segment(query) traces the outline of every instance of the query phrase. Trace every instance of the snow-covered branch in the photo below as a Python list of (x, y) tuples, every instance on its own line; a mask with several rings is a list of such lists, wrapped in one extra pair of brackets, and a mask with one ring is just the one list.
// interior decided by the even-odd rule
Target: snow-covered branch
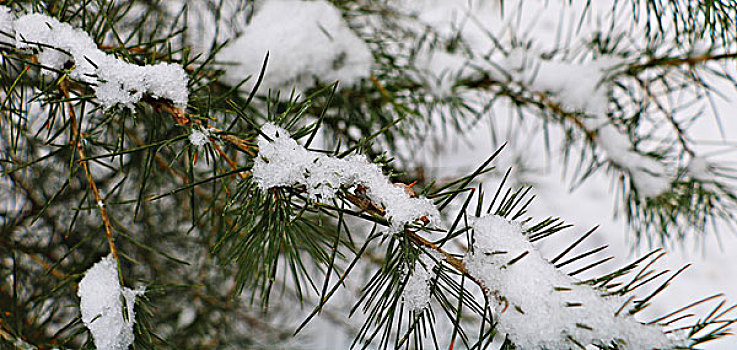
[(664, 163), (652, 157), (646, 156), (635, 150), (634, 145), (627, 134), (623, 133), (607, 116), (611, 83), (610, 77), (623, 67), (627, 67), (627, 62), (621, 58), (604, 56), (585, 63), (574, 63), (566, 61), (554, 61), (537, 59), (532, 55), (521, 50), (514, 50), (503, 64), (508, 67), (512, 78), (533, 91), (552, 92), (563, 107), (575, 113), (582, 113), (577, 124), (592, 140), (595, 145), (603, 151), (607, 160), (628, 174), (639, 195), (645, 198), (655, 197), (669, 190), (674, 179), (674, 172), (668, 169)]
[(130, 108), (145, 95), (170, 101), (178, 108), (185, 108), (188, 100), (188, 77), (181, 65), (166, 63), (143, 66), (132, 64), (103, 52), (88, 34), (56, 19), (39, 13), (27, 14), (13, 20), (10, 11), (7, 7), (0, 6), (0, 30), (16, 33), (14, 40), (0, 39), (13, 44), (18, 49), (38, 52), (37, 61), (45, 68), (44, 74), (67, 70), (71, 66), (69, 73), (70, 77), (91, 85), (99, 101), (106, 109), (119, 104)]
[(312, 200), (327, 200), (335, 197), (339, 190), (354, 186), (365, 186), (367, 199), (377, 204), (383, 204), (394, 231), (409, 235), (412, 243), (431, 250), (436, 259), (420, 259), (412, 270), (402, 297), (409, 310), (420, 310), (429, 305), (431, 295), (429, 282), (433, 274), (434, 260), (443, 261), (472, 279), (491, 297), (499, 301), (499, 330), (508, 334), (515, 343), (523, 349), (549, 348), (554, 349), (583, 344), (603, 345), (611, 341), (637, 349), (672, 348), (683, 344), (670, 340), (659, 326), (642, 324), (622, 310), (627, 302), (614, 297), (602, 297), (601, 293), (563, 273), (542, 257), (539, 251), (527, 240), (520, 225), (494, 215), (477, 218), (471, 225), (475, 232), (475, 242), (472, 250), (461, 260), (404, 227), (421, 217), (431, 218), (430, 222), (438, 224), (440, 215), (428, 199), (410, 197), (402, 188), (391, 184), (378, 167), (359, 155), (340, 159), (307, 150), (290, 137), (287, 131), (272, 124), (262, 126), (263, 136), (259, 138), (259, 152), (253, 168), (253, 178), (264, 191), (274, 187), (289, 186), (302, 186)]
[(441, 216), (428, 198), (413, 198), (404, 187), (390, 183), (378, 166), (367, 161), (364, 156), (354, 155), (342, 159), (309, 151), (292, 139), (287, 131), (272, 124), (264, 124), (261, 130), (268, 138), (261, 136), (258, 141), (259, 153), (254, 162), (253, 177), (263, 190), (281, 186), (304, 185), (307, 193), (312, 200), (327, 201), (335, 197), (341, 189), (356, 186), (356, 195), (366, 196), (372, 202), (385, 206), (386, 216), (395, 231), (402, 230), (405, 225), (419, 220), (429, 224), (438, 224)]
[(467, 254), (464, 261), (470, 273), (504, 297), (509, 305), (500, 305), (497, 310), (498, 328), (501, 332), (507, 333), (512, 341), (523, 349), (556, 349), (573, 348), (578, 344), (606, 345), (611, 341), (632, 349), (668, 349), (678, 346), (686, 346), (682, 342), (670, 340), (659, 326), (642, 324), (624, 310), (628, 300), (614, 296), (604, 297), (592, 287), (580, 283), (562, 272), (544, 258), (540, 253), (526, 238), (520, 225), (495, 215), (489, 215), (475, 220), (472, 225), (475, 232), (475, 242), (473, 252)]

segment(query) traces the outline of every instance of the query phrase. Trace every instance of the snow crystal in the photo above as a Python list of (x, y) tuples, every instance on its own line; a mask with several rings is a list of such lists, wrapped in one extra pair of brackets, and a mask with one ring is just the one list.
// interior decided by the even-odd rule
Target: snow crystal
[[(16, 48), (37, 50), (39, 63), (51, 69), (64, 70), (68, 61), (73, 61), (74, 67), (69, 73), (70, 77), (91, 84), (97, 97), (106, 109), (118, 104), (130, 107), (146, 94), (156, 98), (169, 99), (179, 108), (185, 108), (188, 100), (187, 75), (183, 68), (177, 64), (162, 63), (146, 66), (131, 64), (107, 54), (97, 48), (96, 44), (87, 33), (51, 17), (36, 12), (22, 16), (14, 21), (12, 26), (15, 33)], [(43, 70), (44, 74), (53, 74), (52, 70)]]
[(250, 75), (254, 76), (243, 88), (251, 89), (261, 69), (265, 55), (269, 52), (268, 66), (261, 87), (262, 91), (270, 89), (295, 87), (302, 90), (314, 86), (314, 80), (330, 83), (339, 79), (343, 85), (352, 85), (369, 75), (369, 71), (373, 58), (367, 46), (347, 25), (343, 19), (339, 10), (324, 0), (312, 1), (287, 0), (264, 2), (254, 15), (249, 25), (244, 28), (242, 35), (218, 54), (218, 60), (236, 64), (227, 68), (224, 80), (231, 84), (236, 84)]
[[(78, 295), (80, 299), (80, 308), (83, 322), (92, 334), (97, 349), (125, 350), (134, 342), (133, 326), (135, 322), (134, 304), (137, 296), (143, 294), (143, 289), (136, 290), (120, 287), (117, 262), (111, 255), (94, 264), (87, 272), (79, 284)], [(123, 299), (127, 310), (127, 318), (123, 314)]]
[(391, 221), (393, 231), (400, 230), (407, 224), (425, 217), (431, 223), (439, 222), (439, 213), (430, 200), (425, 198), (412, 198), (402, 186), (391, 184), (378, 166), (367, 161), (365, 157), (360, 155), (352, 155), (342, 159), (308, 151), (289, 136), (288, 131), (268, 123), (262, 126), (262, 132), (274, 141), (268, 140), (261, 135), (258, 140), (259, 156), (255, 158), (252, 174), (254, 179), (263, 190), (283, 186), (305, 185), (307, 193), (312, 200), (326, 201), (332, 199), (340, 188), (360, 185), (366, 188), (366, 196), (376, 204), (383, 204), (386, 211), (386, 217)]
[(205, 145), (209, 142), (209, 131), (207, 130), (203, 130), (193, 129), (190, 135), (189, 136), (190, 143), (198, 147), (201, 147)]
[[(497, 292), (507, 300), (508, 304), (497, 305), (498, 330), (507, 334), (520, 349), (562, 349), (575, 347), (570, 338), (584, 345), (603, 345), (602, 341), (606, 342), (613, 341), (619, 342), (623, 349), (636, 349), (671, 348), (675, 345), (658, 326), (641, 324), (625, 310), (616, 315), (623, 302), (621, 298), (603, 297), (594, 288), (578, 284), (576, 280), (564, 274), (543, 258), (539, 252), (526, 238), (520, 225), (495, 215), (476, 219), (473, 225), (475, 236), (474, 250), (465, 257), (464, 261), (470, 273), (492, 290)], [(525, 253), (528, 254), (510, 265), (509, 262)]]

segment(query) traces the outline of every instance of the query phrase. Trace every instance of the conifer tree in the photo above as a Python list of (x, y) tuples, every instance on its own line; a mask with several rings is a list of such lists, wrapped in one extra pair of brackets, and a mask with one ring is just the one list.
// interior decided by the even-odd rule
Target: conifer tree
[[(503, 144), (473, 171), (452, 179), (429, 179), (411, 156), (441, 127), (454, 138), (497, 110), (511, 110), (520, 121), (536, 123), (554, 138), (529, 141), (560, 145), (578, 184), (602, 168), (617, 180), (620, 205), (635, 237), (669, 243), (690, 235), (709, 235), (707, 223), (731, 223), (735, 201), (728, 164), (718, 164), (699, 153), (687, 130), (694, 119), (720, 117), (706, 107), (722, 93), (714, 82), (735, 84), (723, 62), (735, 63), (735, 5), (730, 2), (633, 2), (536, 4), (503, 2), (409, 3), (398, 1), (248, 0), (114, 1), (15, 0), (0, 2), (0, 345), (8, 349), (83, 348), (305, 348), (316, 335), (314, 322), (326, 322), (351, 338), (354, 348), (585, 349), (692, 349), (728, 335), (734, 320), (733, 307), (720, 295), (706, 296), (649, 320), (642, 313), (682, 271), (658, 270), (662, 248), (599, 274), (610, 259), (598, 257), (607, 248), (581, 249), (597, 229), (586, 230), (551, 257), (540, 252), (539, 241), (559, 240), (559, 232), (576, 229), (558, 217), (532, 218), (533, 188), (509, 180), (509, 170), (495, 167)], [(560, 23), (552, 46), (534, 40), (521, 16), (528, 11), (554, 11), (577, 15)], [(448, 13), (432, 12), (439, 5)]]

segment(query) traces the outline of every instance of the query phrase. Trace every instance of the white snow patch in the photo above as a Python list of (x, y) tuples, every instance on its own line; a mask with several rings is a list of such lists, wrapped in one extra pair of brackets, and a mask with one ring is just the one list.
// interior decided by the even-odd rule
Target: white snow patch
[(605, 117), (607, 110), (609, 87), (605, 80), (617, 67), (626, 62), (622, 58), (610, 56), (603, 56), (585, 63), (577, 63), (537, 59), (527, 52), (519, 49), (510, 52), (509, 56), (502, 62), (502, 66), (506, 67), (514, 80), (523, 84), (537, 91), (553, 92), (558, 97), (564, 106), (601, 118)]
[(201, 130), (197, 129), (192, 129), (190, 136), (189, 134), (189, 139), (190, 143), (197, 147), (201, 147), (209, 143), (209, 138), (210, 132), (206, 129)]
[(327, 201), (335, 197), (336, 192), (342, 187), (361, 185), (367, 188), (366, 195), (375, 203), (384, 205), (387, 217), (391, 222), (393, 231), (403, 230), (405, 224), (411, 223), (424, 217), (432, 224), (440, 223), (440, 216), (438, 211), (428, 198), (413, 198), (400, 186), (392, 184), (377, 165), (370, 163), (363, 155), (351, 155), (341, 159), (309, 151), (292, 139), (286, 130), (269, 123), (262, 125), (262, 132), (274, 141), (268, 140), (261, 135), (258, 140), (259, 154), (255, 159), (252, 174), (254, 179), (265, 192), (269, 188), (284, 186), (305, 185), (308, 196), (313, 200)]
[(717, 175), (714, 171), (714, 167), (706, 158), (699, 156), (693, 156), (690, 160), (686, 168), (687, 173), (691, 179), (701, 182), (701, 187), (705, 190), (715, 193), (720, 193), (720, 190), (716, 183), (719, 183), (719, 179), (717, 179)]
[(13, 26), (14, 16), (11, 11), (11, 9), (5, 6), (0, 6), (0, 43), (4, 43), (13, 44), (13, 38), (5, 35), (13, 35)]
[[(561, 349), (576, 347), (571, 338), (584, 345), (604, 345), (600, 342), (616, 341), (625, 349), (664, 349), (676, 346), (658, 326), (642, 324), (624, 310), (619, 315), (615, 315), (624, 301), (620, 298), (602, 297), (600, 293), (588, 286), (578, 284), (576, 280), (562, 273), (541, 256), (539, 252), (526, 238), (520, 225), (495, 215), (478, 218), (473, 224), (476, 239), (473, 252), (466, 255), (464, 261), (471, 274), (481, 281), (492, 291), (496, 291), (508, 301), (509, 305), (497, 305), (498, 329), (506, 334), (521, 349)], [(526, 252), (526, 256), (511, 265), (507, 263)]]
[[(32, 13), (20, 17), (13, 22), (12, 28), (15, 32), (15, 46), (20, 49), (32, 49), (37, 50), (39, 63), (51, 69), (64, 70), (66, 62), (73, 61), (74, 67), (69, 73), (70, 77), (91, 84), (99, 101), (106, 109), (118, 104), (130, 107), (146, 94), (171, 101), (179, 108), (185, 108), (188, 100), (187, 75), (183, 68), (177, 64), (161, 63), (155, 65), (141, 66), (128, 63), (98, 49), (96, 44), (88, 34), (56, 19), (39, 13)], [(53, 74), (52, 70), (44, 70), (43, 74)]]
[(687, 167), (688, 172), (692, 178), (701, 181), (707, 182), (711, 182), (715, 181), (714, 174), (712, 169), (712, 165), (703, 157), (694, 156), (691, 159)]
[(628, 136), (621, 132), (613, 124), (606, 124), (597, 130), (596, 142), (599, 147), (604, 150), (609, 160), (617, 166), (627, 171), (637, 192), (640, 197), (649, 198), (655, 197), (669, 190), (673, 179), (665, 165), (661, 162), (651, 157), (645, 156), (633, 150), (632, 145)]
[[(80, 300), (80, 308), (82, 320), (93, 336), (96, 349), (125, 350), (134, 342), (133, 326), (135, 322), (134, 306), (136, 297), (144, 293), (144, 289), (132, 290), (121, 286), (119, 282), (117, 262), (111, 255), (94, 264), (87, 272), (79, 284), (78, 293)], [(127, 319), (123, 314), (123, 299), (127, 310)]]
[(328, 84), (339, 79), (343, 85), (351, 85), (368, 76), (373, 61), (373, 57), (367, 45), (348, 26), (341, 16), (341, 12), (328, 2), (322, 0), (314, 1), (286, 0), (284, 1), (266, 1), (254, 15), (249, 25), (244, 28), (242, 35), (218, 54), (218, 59), (223, 62), (230, 62), (236, 64), (227, 67), (224, 81), (231, 84), (236, 84), (250, 75), (253, 77), (242, 88), (247, 89), (252, 88), (261, 69), (265, 55), (269, 51), (269, 60), (265, 76), (260, 88), (261, 90), (296, 87), (300, 91), (314, 86), (315, 79)]
[(184, 328), (192, 324), (196, 318), (197, 314), (195, 308), (190, 306), (185, 306), (181, 311), (178, 316), (177, 321), (177, 328)]
[(430, 284), (433, 273), (432, 271), (436, 264), (429, 256), (423, 255), (416, 262), (402, 293), (402, 298), (405, 306), (411, 311), (419, 311), (428, 306), (431, 298)]
[(424, 77), (433, 95), (439, 98), (445, 98), (453, 95), (453, 87), (457, 81), (472, 72), (469, 66), (468, 59), (460, 55), (437, 50), (438, 51), (425, 50), (429, 52), (425, 52), (421, 53), (415, 63), (415, 65), (421, 73), (421, 77)]

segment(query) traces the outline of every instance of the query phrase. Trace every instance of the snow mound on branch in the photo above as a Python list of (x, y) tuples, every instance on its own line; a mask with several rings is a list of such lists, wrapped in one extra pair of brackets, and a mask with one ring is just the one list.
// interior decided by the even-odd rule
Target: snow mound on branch
[[(48, 68), (43, 74), (52, 74), (54, 70), (58, 71), (68, 69), (67, 63), (73, 61), (74, 67), (69, 73), (69, 77), (91, 84), (99, 100), (106, 109), (118, 104), (130, 107), (145, 95), (170, 100), (177, 108), (185, 108), (188, 100), (188, 76), (180, 65), (165, 63), (143, 66), (128, 63), (105, 53), (99, 49), (91, 37), (85, 32), (51, 17), (37, 13), (31, 13), (20, 17), (13, 22), (11, 30), (15, 30), (15, 46), (20, 49), (32, 49), (38, 52), (38, 60), (41, 65)], [(5, 20), (0, 17), (0, 29), (6, 28)], [(6, 13), (3, 9), (0, 13)]]
[[(641, 324), (625, 310), (616, 315), (624, 301), (618, 298), (603, 297), (594, 288), (578, 284), (576, 280), (560, 271), (542, 257), (538, 250), (527, 240), (520, 225), (495, 215), (478, 218), (473, 224), (476, 239), (473, 252), (466, 255), (464, 261), (469, 272), (487, 287), (505, 298), (508, 305), (502, 304), (497, 306), (498, 329), (503, 332), (521, 349), (564, 349), (577, 347), (571, 338), (583, 345), (602, 345), (601, 340), (617, 342), (623, 349), (669, 349), (677, 346), (663, 332), (659, 326)], [(524, 254), (528, 254), (510, 265), (510, 261)]]
[(271, 0), (264, 3), (244, 29), (242, 35), (218, 54), (218, 60), (235, 64), (227, 67), (224, 82), (235, 85), (250, 75), (251, 79), (244, 85), (244, 89), (251, 89), (254, 85), (262, 66), (265, 55), (269, 51), (269, 59), (266, 72), (260, 90), (296, 87), (299, 91), (314, 86), (315, 79), (328, 84), (340, 79), (342, 84), (351, 85), (368, 76), (373, 57), (367, 45), (348, 26), (341, 16), (340, 11), (326, 1), (311, 1), (291, 0), (277, 1)]
[(612, 124), (608, 123), (600, 127), (597, 131), (596, 143), (601, 149), (605, 151), (607, 158), (615, 165), (625, 170), (629, 173), (632, 183), (639, 196), (646, 198), (653, 198), (668, 191), (674, 178), (663, 163), (654, 158), (643, 155), (633, 150), (632, 142), (629, 137)]
[(525, 84), (538, 91), (546, 91), (555, 93), (566, 106), (599, 117), (604, 117), (607, 110), (609, 88), (605, 80), (608, 75), (624, 62), (621, 58), (610, 56), (603, 56), (586, 63), (575, 63), (564, 61), (540, 60), (520, 49), (512, 51), (503, 63), (510, 71), (514, 80)]
[(508, 68), (513, 80), (521, 83), (536, 91), (554, 93), (564, 106), (587, 115), (580, 117), (581, 123), (591, 132), (597, 132), (594, 141), (605, 154), (609, 161), (629, 174), (633, 185), (639, 196), (646, 198), (652, 198), (668, 191), (674, 176), (660, 160), (635, 152), (633, 144), (628, 135), (619, 130), (607, 117), (607, 113), (611, 83), (607, 82), (608, 76), (624, 63), (623, 59), (610, 56), (603, 56), (584, 63), (563, 62), (537, 59), (521, 50), (516, 50), (511, 52), (503, 64)]
[(433, 95), (438, 98), (446, 98), (453, 95), (454, 84), (461, 79), (470, 76), (473, 71), (468, 59), (460, 55), (442, 51), (422, 50), (413, 64), (419, 71), (418, 78), (424, 80)]
[[(80, 299), (80, 308), (83, 322), (92, 334), (97, 349), (126, 350), (134, 341), (133, 326), (135, 322), (134, 306), (136, 297), (144, 293), (144, 289), (132, 290), (121, 286), (119, 282), (117, 261), (111, 256), (107, 256), (95, 264), (86, 272), (84, 277), (79, 284), (78, 293)], [(127, 310), (127, 318), (123, 314), (123, 299)]]
[(393, 231), (403, 230), (404, 225), (426, 218), (430, 223), (438, 223), (440, 216), (438, 211), (428, 198), (413, 198), (400, 186), (392, 184), (382, 172), (378, 165), (371, 163), (362, 155), (352, 155), (345, 158), (337, 158), (309, 151), (292, 139), (286, 130), (268, 123), (262, 126), (261, 130), (271, 141), (261, 135), (258, 140), (259, 154), (255, 159), (252, 174), (254, 179), (264, 191), (271, 188), (285, 186), (304, 185), (308, 196), (313, 200), (327, 201), (333, 198), (342, 187), (347, 188), (361, 184), (367, 188), (366, 195), (373, 203), (385, 205), (386, 216), (391, 222)]
[(419, 311), (428, 306), (431, 297), (430, 284), (431, 273), (418, 264), (415, 268), (408, 280), (402, 292), (402, 300), (409, 311)]

